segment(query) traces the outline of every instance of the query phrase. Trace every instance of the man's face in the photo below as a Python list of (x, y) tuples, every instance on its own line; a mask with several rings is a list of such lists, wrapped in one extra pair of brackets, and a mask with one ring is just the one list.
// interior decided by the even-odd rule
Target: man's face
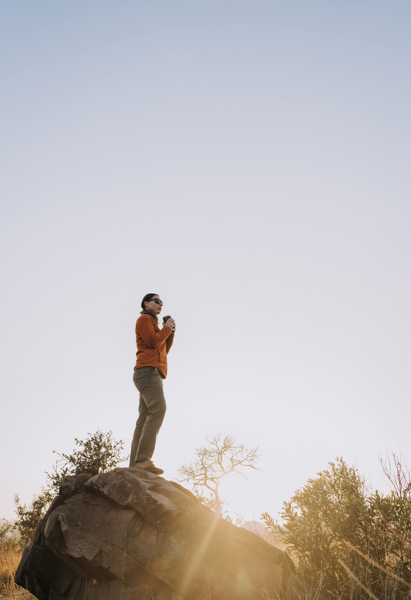
[(163, 303), (159, 297), (160, 296), (154, 296), (149, 302), (145, 302), (146, 309), (153, 311), (154, 313), (158, 315), (160, 314), (162, 309)]

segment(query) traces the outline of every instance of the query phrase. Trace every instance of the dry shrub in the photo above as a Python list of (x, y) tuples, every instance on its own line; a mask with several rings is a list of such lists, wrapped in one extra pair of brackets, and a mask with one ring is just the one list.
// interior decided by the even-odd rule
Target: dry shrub
[(6, 544), (1, 546), (0, 547), (0, 598), (10, 598), (17, 597), (21, 600), (35, 600), (35, 597), (19, 586), (14, 583), (14, 576), (22, 556), (22, 549), (16, 545), (10, 544)]

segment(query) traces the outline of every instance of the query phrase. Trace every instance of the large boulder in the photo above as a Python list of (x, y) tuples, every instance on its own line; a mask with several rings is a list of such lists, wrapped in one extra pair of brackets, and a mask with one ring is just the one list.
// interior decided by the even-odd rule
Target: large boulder
[(40, 600), (224, 600), (289, 599), (300, 596), (289, 556), (247, 530), (238, 527), (217, 516), (180, 485), (135, 468), (117, 468), (110, 472), (92, 476), (83, 474), (65, 478), (60, 493), (39, 525), (32, 541), (25, 550), (15, 578), (16, 583), (27, 589)]

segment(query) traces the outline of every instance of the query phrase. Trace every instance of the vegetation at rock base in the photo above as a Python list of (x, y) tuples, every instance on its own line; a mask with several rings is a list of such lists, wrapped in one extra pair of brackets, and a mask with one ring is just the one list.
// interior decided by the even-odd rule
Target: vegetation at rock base
[(14, 583), (14, 575), (21, 558), (22, 549), (18, 541), (13, 535), (13, 525), (4, 519), (0, 521), (0, 598), (6, 598), (18, 596), (21, 600), (34, 600), (34, 596), (23, 590)]
[(84, 440), (75, 438), (75, 447), (71, 454), (54, 452), (59, 457), (53, 468), (52, 473), (46, 473), (47, 481), (46, 487), (38, 494), (34, 496), (30, 505), (21, 504), (19, 497), (15, 494), (16, 518), (15, 527), (19, 531), (21, 544), (24, 548), (31, 539), (38, 524), (50, 505), (52, 500), (58, 493), (61, 483), (66, 476), (81, 473), (88, 473), (94, 475), (111, 470), (127, 458), (121, 456), (125, 442), (113, 440), (112, 431), (104, 432), (98, 430), (93, 434), (88, 433), (88, 437)]
[(389, 477), (394, 489), (386, 497), (376, 491), (368, 496), (365, 484), (355, 468), (349, 467), (342, 458), (338, 458), (314, 479), (310, 479), (302, 489), (296, 491), (290, 501), (284, 503), (282, 513), (283, 524), (280, 528), (268, 513), (261, 515), (265, 524), (275, 530), (280, 531), (297, 566), (297, 575), (306, 582), (311, 598), (325, 591), (332, 597), (340, 600), (387, 599), (399, 599), (411, 598), (411, 523), (410, 482), (408, 470), (401, 465), (399, 458), (394, 456), (382, 462), (383, 470)]
[(195, 454), (192, 461), (181, 466), (178, 470), (181, 483), (189, 483), (198, 499), (218, 514), (223, 515), (226, 503), (219, 493), (219, 489), (223, 479), (232, 473), (236, 473), (244, 477), (247, 469), (259, 470), (257, 466), (258, 456), (258, 447), (248, 449), (230, 435), (219, 434), (206, 437), (207, 444), (195, 450)]

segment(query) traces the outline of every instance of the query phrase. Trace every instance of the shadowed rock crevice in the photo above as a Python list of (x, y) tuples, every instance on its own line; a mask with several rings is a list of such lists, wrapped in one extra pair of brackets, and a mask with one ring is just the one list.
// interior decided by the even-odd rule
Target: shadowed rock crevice
[(150, 473), (130, 468), (118, 469), (94, 476), (82, 474), (68, 477), (61, 484), (60, 493), (39, 525), (31, 543), (25, 550), (15, 578), (16, 582), (41, 600), (191, 600), (266, 600), (282, 598), (288, 600), (299, 596), (297, 583), (293, 574), (293, 565), (288, 555), (253, 534), (218, 517), (181, 486)]

